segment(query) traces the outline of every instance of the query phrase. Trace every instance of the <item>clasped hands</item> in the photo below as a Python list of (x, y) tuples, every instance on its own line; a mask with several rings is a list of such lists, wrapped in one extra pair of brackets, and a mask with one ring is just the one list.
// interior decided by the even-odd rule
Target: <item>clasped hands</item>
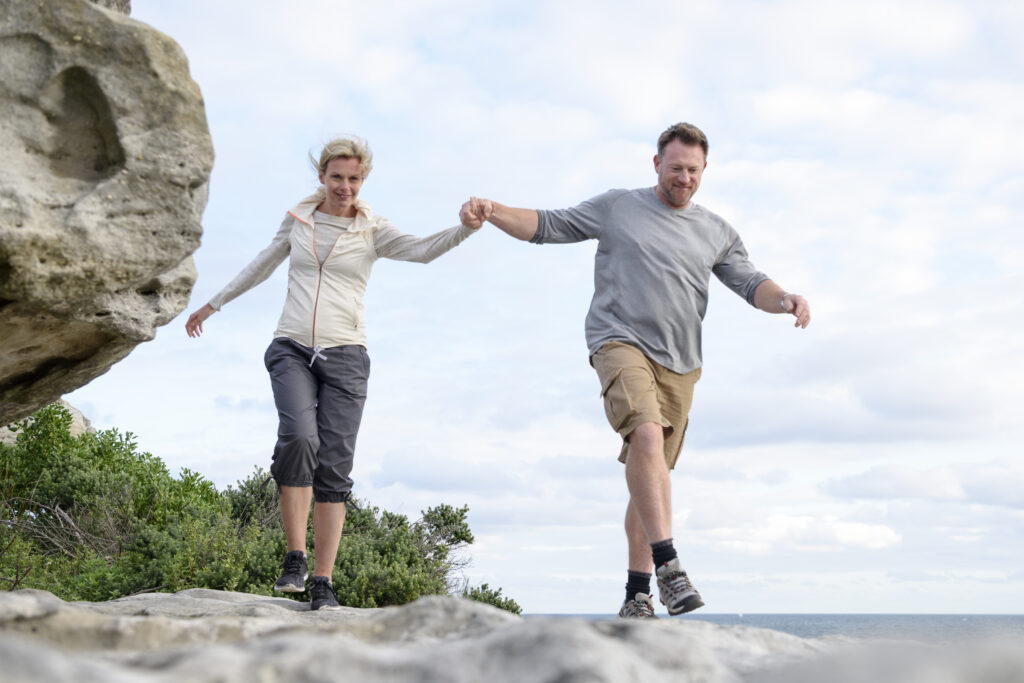
[(494, 209), (494, 205), (491, 200), (474, 197), (471, 197), (468, 201), (463, 204), (459, 213), (460, 220), (463, 226), (472, 229), (478, 229), (493, 215)]

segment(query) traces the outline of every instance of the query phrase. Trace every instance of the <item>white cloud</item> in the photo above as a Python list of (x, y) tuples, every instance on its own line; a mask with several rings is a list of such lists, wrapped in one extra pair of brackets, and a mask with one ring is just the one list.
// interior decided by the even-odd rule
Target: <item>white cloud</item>
[(791, 551), (806, 553), (829, 552), (854, 549), (879, 550), (899, 544), (902, 539), (898, 533), (884, 525), (845, 521), (831, 516), (817, 517), (794, 515), (771, 515), (740, 527), (720, 527), (695, 535), (694, 540), (728, 552), (749, 555), (765, 555)]
[(827, 493), (844, 498), (907, 499), (921, 499), (937, 501), (961, 501), (979, 505), (991, 505), (1024, 508), (1024, 464), (1014, 460), (1001, 459), (985, 462), (958, 463), (948, 466), (925, 469), (895, 465), (877, 466), (857, 475), (835, 479), (822, 486)]
[(842, 497), (869, 498), (923, 498), (935, 500), (964, 500), (965, 494), (961, 483), (952, 470), (944, 469), (921, 471), (912, 468), (897, 466), (877, 466), (860, 475), (830, 482), (824, 489), (829, 493)]
[(967, 498), (973, 502), (991, 505), (1001, 505), (1020, 509), (1024, 509), (1024, 464), (1019, 460), (999, 460), (986, 463), (966, 464), (960, 467), (960, 473)]

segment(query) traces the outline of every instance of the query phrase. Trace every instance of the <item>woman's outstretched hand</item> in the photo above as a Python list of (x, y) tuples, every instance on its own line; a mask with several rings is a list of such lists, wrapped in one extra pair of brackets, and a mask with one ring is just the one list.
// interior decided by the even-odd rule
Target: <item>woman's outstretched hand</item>
[(193, 338), (198, 337), (202, 334), (202, 325), (205, 320), (215, 312), (213, 308), (208, 303), (191, 314), (186, 323), (186, 329), (188, 336)]

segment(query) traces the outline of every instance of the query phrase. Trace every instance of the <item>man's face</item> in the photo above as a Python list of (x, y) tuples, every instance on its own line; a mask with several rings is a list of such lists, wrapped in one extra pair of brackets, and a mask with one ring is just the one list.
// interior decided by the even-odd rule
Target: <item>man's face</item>
[(700, 145), (687, 145), (676, 139), (666, 145), (661, 155), (655, 155), (654, 164), (658, 177), (656, 192), (659, 198), (667, 205), (674, 208), (685, 208), (699, 187), (703, 171), (706, 166), (705, 155)]

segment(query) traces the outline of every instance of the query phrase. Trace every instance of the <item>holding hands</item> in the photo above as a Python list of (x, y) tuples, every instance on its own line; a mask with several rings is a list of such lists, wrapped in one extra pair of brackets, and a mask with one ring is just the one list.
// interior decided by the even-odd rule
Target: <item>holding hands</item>
[(466, 227), (472, 229), (479, 229), (491, 216), (494, 210), (494, 206), (491, 200), (472, 197), (468, 201), (463, 204), (460, 210), (459, 215), (461, 223)]

